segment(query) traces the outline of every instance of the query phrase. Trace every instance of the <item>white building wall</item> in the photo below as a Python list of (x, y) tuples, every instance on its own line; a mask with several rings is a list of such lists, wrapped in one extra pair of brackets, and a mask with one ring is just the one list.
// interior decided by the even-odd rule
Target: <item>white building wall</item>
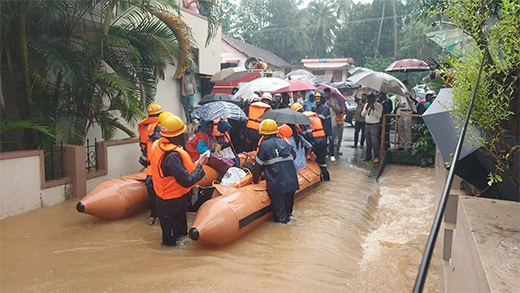
[(37, 156), (0, 160), (0, 176), (1, 180), (0, 199), (0, 219), (34, 209), (41, 206), (40, 195), (41, 180), (40, 176), (40, 157), (36, 155)]
[(231, 60), (239, 60), (238, 65), (238, 67), (245, 68), (245, 61), (247, 60), (247, 56), (246, 56), (242, 53), (230, 45), (225, 41), (222, 38), (221, 43), (221, 63), (226, 63), (226, 61)]
[(138, 162), (140, 152), (138, 143), (129, 143), (131, 144), (108, 145), (107, 150), (108, 169), (106, 175), (90, 179), (87, 180), (87, 193), (91, 191), (94, 187), (103, 181), (113, 178), (121, 177), (126, 175), (138, 173), (145, 170)]

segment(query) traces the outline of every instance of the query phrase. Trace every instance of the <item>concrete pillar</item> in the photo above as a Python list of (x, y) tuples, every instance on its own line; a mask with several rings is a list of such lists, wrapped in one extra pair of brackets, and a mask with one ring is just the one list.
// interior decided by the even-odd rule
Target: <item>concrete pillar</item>
[(64, 160), (64, 169), (66, 176), (70, 178), (72, 182), (72, 189), (74, 198), (83, 198), (86, 194), (86, 170), (85, 165), (86, 159), (85, 148), (84, 146), (68, 145), (63, 145), (64, 150), (65, 150), (63, 158)]

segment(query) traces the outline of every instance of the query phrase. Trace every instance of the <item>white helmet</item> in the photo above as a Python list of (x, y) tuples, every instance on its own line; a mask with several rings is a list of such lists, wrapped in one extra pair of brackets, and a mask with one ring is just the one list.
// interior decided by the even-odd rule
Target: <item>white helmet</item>
[(263, 99), (267, 99), (271, 101), (273, 100), (272, 95), (270, 93), (266, 92), (267, 93), (263, 93), (261, 98)]
[(431, 94), (431, 95), (435, 95), (435, 91), (431, 90), (428, 90), (426, 93), (426, 95)]

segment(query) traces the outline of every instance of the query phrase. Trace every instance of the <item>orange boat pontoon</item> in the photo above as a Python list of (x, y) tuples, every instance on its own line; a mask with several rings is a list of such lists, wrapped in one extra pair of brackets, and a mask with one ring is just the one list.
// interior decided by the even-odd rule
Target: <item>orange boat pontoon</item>
[[(215, 193), (224, 195), (215, 197), (207, 201), (199, 208), (189, 233), (190, 239), (219, 246), (223, 246), (231, 243), (266, 220), (271, 216), (271, 206), (270, 199), (266, 191), (265, 181), (262, 181), (257, 184), (252, 184), (237, 188), (227, 187), (216, 185)], [(316, 187), (320, 182), (320, 170), (318, 164), (308, 160), (306, 168), (298, 172), (298, 177), (300, 188), (295, 195), (295, 200), (300, 198), (309, 191)]]
[[(91, 215), (102, 219), (113, 220), (128, 217), (144, 211), (149, 208), (149, 202), (147, 190), (145, 183), (146, 176), (145, 172), (139, 173), (111, 179), (104, 181), (99, 184), (76, 204), (76, 211)], [(217, 178), (217, 172), (209, 166), (203, 165), (206, 175), (202, 180), (197, 183), (197, 188), (195, 191), (201, 198), (197, 202), (193, 208), (196, 210), (206, 200), (211, 197), (204, 198), (200, 195), (204, 193), (204, 188), (211, 187), (213, 183)], [(244, 153), (239, 154), (241, 165), (245, 162), (254, 162), (254, 152)]]

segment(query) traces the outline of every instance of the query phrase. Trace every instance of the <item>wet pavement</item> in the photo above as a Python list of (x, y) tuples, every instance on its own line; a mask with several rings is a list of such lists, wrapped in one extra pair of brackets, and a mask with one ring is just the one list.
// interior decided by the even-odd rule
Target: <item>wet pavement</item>
[[(433, 217), (433, 170), (407, 166), (388, 166), (378, 183), (369, 175), (371, 167), (360, 159), (365, 149), (352, 149), (353, 127), (345, 127), (342, 157), (335, 162), (329, 162), (332, 182), (323, 183), (295, 204), (294, 219), (287, 225), (267, 221), (229, 246), (218, 248), (184, 239), (179, 246), (171, 248), (160, 246), (161, 234), (159, 225), (149, 226), (147, 212), (131, 218), (108, 222), (75, 212), (75, 200), (28, 212), (0, 221), (0, 291), (5, 292), (407, 292), (411, 291)], [(438, 292), (436, 269), (431, 270), (425, 292)], [(189, 225), (193, 220), (193, 216), (188, 216)]]

